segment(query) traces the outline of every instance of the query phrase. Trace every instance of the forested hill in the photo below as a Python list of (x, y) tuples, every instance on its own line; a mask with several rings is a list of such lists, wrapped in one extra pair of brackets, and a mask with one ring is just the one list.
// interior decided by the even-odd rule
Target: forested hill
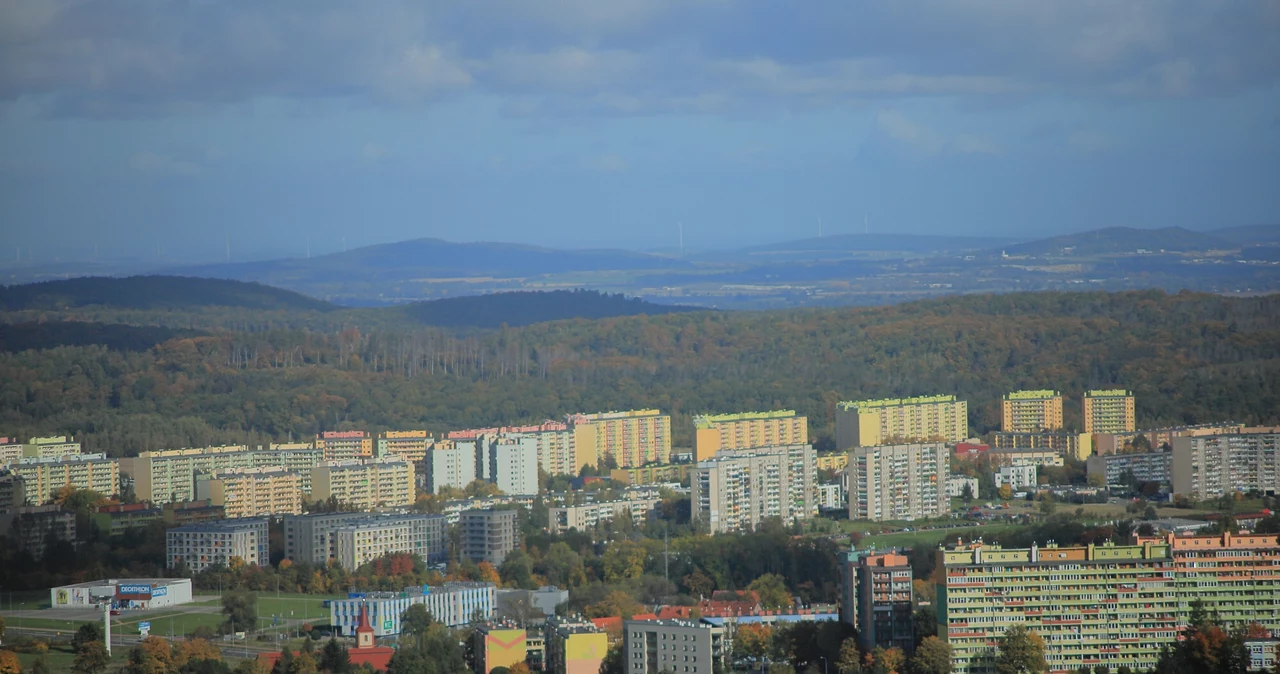
[(174, 339), (201, 336), (204, 332), (152, 326), (137, 326), (76, 321), (48, 321), (10, 324), (0, 322), (0, 351), (19, 352), (34, 349), (51, 349), (66, 346), (85, 346), (96, 345), (119, 351), (146, 351), (160, 344)]
[(333, 311), (337, 306), (293, 292), (256, 283), (175, 276), (133, 276), (123, 278), (89, 277), (4, 287), (0, 287), (0, 311), (53, 310), (94, 306), (140, 310), (188, 310), (194, 307), (227, 307), (257, 310), (294, 310)]
[(652, 315), (703, 310), (699, 308), (656, 304), (618, 294), (611, 294), (585, 290), (559, 290), (547, 292), (511, 292), (419, 302), (390, 308), (371, 310), (397, 314), (423, 325), (454, 327), (498, 328), (503, 325), (522, 326), (540, 322), (579, 318), (593, 319), (646, 314)]
[(1138, 250), (1181, 252), (1204, 251), (1239, 247), (1226, 239), (1213, 234), (1193, 231), (1178, 227), (1169, 227), (1158, 229), (1140, 229), (1125, 227), (1112, 227), (1097, 230), (1055, 237), (1006, 246), (1003, 251), (1011, 255), (1060, 255), (1067, 253), (1074, 255), (1094, 255), (1131, 254)]

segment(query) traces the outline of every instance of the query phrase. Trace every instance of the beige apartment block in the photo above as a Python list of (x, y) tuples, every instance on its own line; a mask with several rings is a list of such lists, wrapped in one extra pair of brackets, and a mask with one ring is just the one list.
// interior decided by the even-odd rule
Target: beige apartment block
[(949, 500), (946, 493), (946, 484), (949, 473), (949, 451), (945, 443), (926, 443), (860, 447), (851, 452), (847, 468), (849, 518), (877, 521), (890, 520), (914, 520), (945, 516), (949, 511)]
[(224, 507), (227, 518), (237, 518), (295, 514), (301, 513), (303, 504), (302, 477), (300, 473), (276, 468), (248, 468), (197, 474), (196, 479), (197, 500), (209, 500), (212, 505)]
[(568, 415), (566, 422), (574, 432), (576, 474), (585, 464), (598, 466), (608, 458), (612, 458), (619, 468), (637, 467), (652, 463), (668, 463), (671, 451), (671, 429), (670, 416), (661, 414), (658, 409)]
[(379, 457), (390, 456), (398, 456), (411, 463), (417, 463), (423, 461), (433, 442), (433, 437), (424, 430), (408, 430), (406, 431), (388, 431), (378, 435), (376, 439), (375, 450), (375, 456)]
[(1063, 429), (1063, 397), (1059, 392), (1050, 390), (1013, 391), (1003, 397), (1002, 404), (1002, 431), (1009, 433), (1021, 433)]
[(55, 456), (44, 458), (24, 458), (10, 465), (10, 471), (24, 481), (26, 502), (36, 506), (43, 503), (64, 488), (93, 491), (105, 496), (119, 495), (120, 474), (118, 459), (108, 458), (103, 453)]
[(324, 460), (329, 461), (368, 458), (374, 456), (374, 439), (365, 431), (330, 431), (319, 434), (316, 438), (316, 447), (323, 451)]
[(857, 447), (886, 445), (895, 442), (914, 442), (931, 441), (960, 442), (969, 437), (968, 426), (967, 401), (958, 401), (952, 394), (923, 397), (839, 402), (836, 409), (836, 432), (837, 450), (844, 451)]
[(330, 461), (311, 469), (312, 501), (326, 501), (331, 498), (357, 509), (367, 509), (413, 505), (415, 497), (414, 465), (399, 458), (386, 457), (377, 459)]
[(1135, 431), (1136, 427), (1134, 396), (1130, 391), (1119, 389), (1117, 390), (1093, 390), (1086, 392), (1083, 398), (1083, 432), (1088, 433), (1130, 433)]
[(767, 412), (752, 412), (733, 414), (695, 416), (693, 420), (695, 425), (695, 461), (713, 458), (721, 450), (747, 449), (757, 447), (808, 444), (808, 423), (806, 417), (797, 415), (793, 409)]
[(788, 525), (817, 514), (815, 452), (809, 444), (721, 451), (716, 457), (699, 462), (691, 475), (691, 517), (707, 525), (711, 533), (755, 530), (766, 519), (775, 518)]

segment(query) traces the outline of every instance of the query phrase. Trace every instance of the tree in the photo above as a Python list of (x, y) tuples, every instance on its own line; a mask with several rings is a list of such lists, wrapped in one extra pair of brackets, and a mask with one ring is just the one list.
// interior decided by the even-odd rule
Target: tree
[(772, 637), (772, 630), (770, 626), (758, 623), (747, 623), (738, 627), (735, 637), (734, 647), (748, 657), (762, 659), (767, 655)]
[(293, 664), (293, 653), (287, 645), (281, 650), (281, 656), (276, 662), (270, 674), (290, 674)]
[(841, 642), (838, 659), (836, 663), (836, 667), (840, 674), (860, 674), (862, 670), (862, 655), (855, 637), (848, 637)]
[(221, 651), (211, 642), (202, 638), (192, 638), (177, 643), (174, 649), (174, 660), (176, 664), (196, 662), (208, 660), (215, 661), (221, 661)]
[(502, 580), (498, 572), (490, 562), (483, 561), (478, 564), (479, 574), (478, 580), (482, 582), (489, 582), (498, 585), (502, 585)]
[(643, 607), (628, 593), (622, 590), (612, 590), (602, 601), (586, 606), (584, 611), (588, 617), (594, 618), (618, 616), (628, 619), (635, 614), (641, 612)]
[(0, 643), (2, 643), (5, 635), (6, 627), (4, 618), (0, 615)]
[(598, 674), (625, 674), (625, 660), (621, 642), (608, 647), (606, 654), (601, 663)]
[[(319, 662), (320, 668), (332, 674), (348, 674), (351, 670), (351, 663), (348, 649), (332, 636), (322, 650)], [(418, 631), (425, 631), (424, 627)], [(427, 620), (429, 621), (429, 614)]]
[(1007, 630), (1000, 640), (995, 663), (996, 674), (1041, 674), (1048, 671), (1048, 667), (1045, 658), (1045, 644), (1042, 637), (1020, 625), (1015, 625)]
[(169, 642), (156, 636), (150, 636), (138, 642), (129, 654), (129, 663), (125, 670), (130, 674), (168, 674), (176, 668), (174, 661), (173, 652)]
[(76, 648), (75, 657), (72, 669), (78, 674), (96, 674), (103, 671), (107, 667), (109, 660), (105, 645), (100, 639), (83, 643)]
[(517, 662), (508, 667), (509, 674), (531, 674), (531, 670), (525, 662)]
[(952, 674), (952, 650), (950, 645), (935, 636), (929, 636), (922, 640), (916, 649), (909, 663), (908, 671), (912, 674)]
[[(411, 604), (401, 615), (401, 633), (413, 636), (424, 635), (434, 622), (433, 618), (425, 604)], [(332, 636), (330, 642), (335, 645), (341, 646)]]
[(972, 485), (966, 481), (963, 488), (961, 496), (962, 501), (967, 505), (974, 499), (974, 495)]
[(748, 589), (756, 593), (760, 600), (761, 606), (768, 609), (776, 609), (790, 607), (793, 603), (792, 597), (786, 585), (785, 580), (779, 574), (768, 573), (758, 577), (748, 585)]
[(715, 582), (700, 569), (695, 567), (693, 571), (682, 578), (682, 582), (688, 593), (692, 596), (700, 598), (711, 595), (715, 588)]
[(870, 655), (873, 663), (872, 671), (876, 674), (903, 674), (907, 658), (901, 649), (894, 647), (886, 649), (882, 647), (876, 647)]
[(915, 636), (917, 643), (926, 638), (937, 634), (937, 615), (936, 610), (931, 606), (924, 606), (917, 609), (913, 614), (912, 619)]
[(647, 553), (644, 547), (638, 543), (630, 541), (615, 541), (610, 543), (601, 559), (606, 582), (615, 583), (628, 579), (638, 578), (644, 573), (644, 564), (647, 557)]
[(1011, 498), (1013, 493), (1011, 486), (1007, 483), (1000, 485), (998, 492), (999, 498), (1002, 500), (1007, 500)]
[(90, 642), (102, 642), (104, 638), (103, 630), (100, 622), (95, 621), (81, 624), (72, 638), (71, 643), (73, 650), (78, 651), (83, 644)]
[[(47, 650), (40, 653), (33, 662), (28, 674), (51, 674), (52, 672), (47, 652)], [(75, 666), (73, 661), (73, 671), (79, 671), (74, 669)]]
[(0, 674), (21, 674), (22, 670), (21, 662), (13, 651), (5, 650), (0, 650)]
[(222, 626), (224, 634), (238, 631), (248, 631), (253, 629), (257, 622), (257, 613), (256, 594), (247, 591), (237, 590), (223, 594), (222, 602), (222, 612), (226, 619)]
[(318, 669), (316, 661), (312, 653), (299, 653), (293, 660), (288, 669), (288, 674), (318, 674)]
[(1220, 625), (1217, 615), (1206, 610), (1202, 601), (1198, 599), (1191, 603), (1188, 623), (1183, 632), (1181, 641), (1163, 649), (1156, 670), (1161, 673), (1178, 674), (1244, 674), (1249, 668), (1249, 654), (1244, 643), (1249, 633), (1248, 627), (1228, 633)]
[(538, 586), (533, 579), (533, 565), (532, 560), (524, 550), (515, 550), (508, 554), (501, 567), (500, 572), (502, 582), (505, 586), (526, 589), (534, 589)]

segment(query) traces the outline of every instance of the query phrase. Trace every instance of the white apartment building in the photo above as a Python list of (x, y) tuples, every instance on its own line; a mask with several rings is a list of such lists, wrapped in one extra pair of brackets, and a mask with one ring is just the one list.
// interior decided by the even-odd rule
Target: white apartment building
[(1020, 463), (1018, 464), (1000, 466), (994, 476), (994, 482), (997, 490), (1007, 483), (1013, 491), (1037, 487), (1037, 465), (1033, 463)]
[(261, 467), (281, 468), (302, 472), (302, 488), (304, 492), (310, 492), (310, 470), (322, 461), (323, 449), (292, 446), (286, 448), (249, 450), (245, 445), (141, 452), (139, 456), (121, 459), (119, 471), (132, 477), (137, 498), (158, 504), (189, 501), (195, 499), (195, 473)]
[(330, 461), (315, 467), (311, 470), (312, 501), (326, 501), (332, 498), (339, 502), (361, 510), (412, 505), (416, 497), (413, 465), (397, 457), (385, 457), (376, 459)]
[(484, 444), (484, 455), (478, 457), (478, 468), (485, 468), (479, 477), (497, 485), (503, 494), (518, 495), (533, 495), (538, 493), (538, 442), (532, 437), (516, 434), (495, 437)]
[(345, 569), (353, 571), (371, 561), (392, 553), (406, 553), (418, 555), (423, 561), (441, 561), (445, 556), (445, 518), (441, 515), (416, 515), (384, 515), (346, 522), (340, 527), (333, 530), (331, 535), (334, 558)]
[(850, 519), (862, 519), (875, 521), (892, 520), (913, 520), (944, 516), (950, 511), (945, 482), (949, 475), (949, 450), (943, 442), (859, 447), (851, 452), (846, 471), (848, 478), (848, 503)]
[(1172, 443), (1173, 454), (1172, 477), (1174, 493), (1186, 495), (1199, 501), (1237, 492), (1257, 491), (1267, 494), (1280, 494), (1280, 427), (1266, 428), (1244, 428), (1242, 432), (1192, 437), (1174, 437)]
[(269, 563), (268, 540), (268, 521), (264, 518), (245, 518), (232, 520), (214, 521), (177, 527), (166, 532), (166, 552), (167, 568), (174, 569), (183, 564), (193, 573), (199, 573), (215, 566), (230, 566), (233, 558), (237, 558), (246, 564), (263, 565)]
[(361, 512), (332, 512), (285, 516), (283, 519), (285, 558), (295, 563), (303, 562), (315, 565), (325, 565), (334, 555), (332, 532), (351, 523), (371, 517), (369, 513)]
[(946, 492), (948, 497), (955, 498), (959, 498), (963, 497), (966, 485), (970, 490), (970, 494), (971, 498), (976, 499), (980, 498), (979, 491), (979, 482), (977, 478), (973, 478), (962, 475), (952, 475), (948, 477), (946, 484)]
[(101, 453), (89, 454), (69, 454), (57, 456), (23, 458), (10, 466), (10, 471), (25, 482), (26, 503), (34, 505), (42, 504), (64, 487), (91, 490), (105, 496), (111, 496), (119, 493), (120, 476), (118, 460)]
[(691, 475), (691, 516), (697, 520), (706, 523), (712, 533), (755, 530), (766, 518), (778, 518), (787, 525), (816, 514), (816, 460), (812, 446), (807, 444), (722, 451), (710, 459), (698, 463)]
[(817, 485), (818, 503), (820, 510), (834, 510), (844, 507), (844, 491), (842, 485), (838, 483), (831, 483)]
[(549, 517), (548, 532), (557, 535), (562, 534), (571, 529), (585, 531), (603, 522), (607, 522), (628, 514), (635, 524), (639, 525), (658, 502), (657, 498), (642, 499), (623, 500), (577, 505), (569, 505), (549, 508)]
[(444, 486), (461, 489), (477, 479), (476, 467), (477, 463), (477, 444), (482, 440), (473, 439), (469, 440), (444, 440), (436, 443), (428, 452), (424, 461), (427, 474), (427, 489), (432, 493), (439, 493)]

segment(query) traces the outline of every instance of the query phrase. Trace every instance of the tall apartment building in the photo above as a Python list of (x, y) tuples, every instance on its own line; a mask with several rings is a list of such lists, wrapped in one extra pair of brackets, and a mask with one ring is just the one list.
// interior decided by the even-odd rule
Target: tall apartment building
[(1242, 424), (1221, 423), (1223, 424), (1205, 424), (1167, 427), (1122, 433), (1095, 432), (1092, 436), (1095, 453), (1102, 454), (1117, 453), (1125, 451), (1127, 445), (1131, 446), (1138, 436), (1143, 436), (1146, 440), (1146, 444), (1153, 449), (1171, 449), (1174, 437), (1195, 437), (1241, 433), (1246, 427)]
[(22, 477), (14, 474), (7, 470), (0, 470), (0, 513), (11, 511), (24, 506), (27, 502), (25, 482)]
[(283, 517), (283, 530), (285, 558), (294, 563), (307, 563), (315, 565), (325, 565), (334, 555), (332, 533), (338, 529), (360, 520), (369, 518), (371, 514), (363, 512), (329, 512), (287, 516)]
[(768, 412), (753, 412), (734, 414), (695, 416), (693, 420), (695, 425), (695, 461), (700, 461), (714, 457), (721, 450), (748, 449), (758, 447), (808, 444), (808, 423), (806, 417), (797, 415), (792, 409)]
[(960, 442), (968, 437), (967, 401), (957, 401), (953, 394), (923, 397), (843, 402), (836, 404), (836, 441), (838, 450), (846, 451), (856, 447), (879, 446), (894, 442), (933, 441)]
[(1083, 398), (1083, 429), (1085, 433), (1125, 433), (1134, 432), (1136, 428), (1134, 397), (1131, 391), (1120, 389), (1114, 390), (1091, 390), (1086, 392)]
[(347, 522), (330, 533), (334, 558), (345, 569), (352, 571), (371, 561), (392, 553), (407, 553), (416, 555), (426, 562), (442, 561), (445, 557), (445, 517), (441, 515), (408, 514), (369, 517)]
[(347, 460), (374, 457), (374, 440), (367, 431), (327, 431), (316, 436), (315, 446), (323, 451), (324, 461)]
[(427, 489), (432, 493), (439, 493), (443, 487), (462, 489), (478, 478), (476, 471), (477, 463), (477, 446), (484, 440), (478, 438), (469, 440), (443, 440), (434, 444), (424, 460)]
[(237, 558), (246, 564), (263, 566), (269, 563), (268, 540), (268, 520), (264, 518), (244, 518), (231, 520), (214, 521), (177, 527), (166, 531), (166, 548), (167, 568), (173, 569), (184, 563), (192, 573), (199, 573), (215, 566), (230, 566), (232, 558)]
[(1014, 391), (1004, 396), (1002, 403), (1002, 431), (1009, 433), (1029, 433), (1047, 430), (1063, 429), (1063, 397), (1059, 392), (1051, 390)]
[(856, 570), (857, 588), (857, 620), (859, 643), (867, 653), (877, 647), (896, 647), (909, 654), (915, 649), (913, 616), (916, 607), (912, 582), (912, 570), (907, 556), (894, 552), (865, 554), (859, 557)]
[(660, 500), (654, 498), (611, 501), (607, 502), (559, 506), (548, 508), (549, 523), (548, 531), (554, 535), (560, 535), (572, 529), (585, 531), (603, 522), (611, 521), (619, 517), (628, 516), (637, 525), (641, 523), (647, 515)]
[(43, 503), (63, 488), (68, 487), (81, 490), (88, 489), (105, 496), (111, 496), (119, 493), (120, 475), (118, 460), (101, 453), (91, 454), (71, 454), (56, 456), (23, 458), (10, 466), (10, 471), (24, 480), (26, 501), (34, 506)]
[(619, 468), (637, 467), (652, 463), (669, 463), (671, 451), (671, 433), (670, 416), (661, 414), (658, 409), (568, 415), (566, 421), (573, 431), (578, 463), (599, 466), (608, 458), (612, 458)]
[(534, 438), (520, 434), (510, 434), (495, 436), (483, 436), (477, 444), (477, 476), (496, 485), (504, 494), (519, 495), (534, 495), (539, 492), (538, 479), (538, 446)]
[(8, 543), (29, 554), (38, 561), (45, 557), (48, 542), (52, 539), (69, 542), (74, 546), (77, 542), (77, 518), (74, 512), (63, 510), (61, 506), (51, 504), (19, 507), (0, 514), (0, 533), (7, 537)]
[(949, 511), (949, 500), (946, 495), (946, 482), (950, 472), (948, 448), (942, 443), (927, 443), (862, 447), (852, 450), (847, 468), (849, 519), (886, 520), (911, 520), (945, 516)]
[(710, 674), (715, 671), (717, 664), (723, 666), (725, 653), (727, 649), (723, 627), (697, 622), (681, 620), (624, 620), (623, 625), (624, 644), (623, 649), (625, 674), (658, 674), (662, 672), (677, 672), (684, 674), (684, 668), (689, 667), (689, 674)]
[(396, 457), (385, 457), (360, 460), (328, 461), (311, 470), (312, 500), (325, 501), (331, 498), (360, 510), (369, 510), (384, 507), (411, 506), (416, 500), (414, 472), (414, 465)]
[(1238, 492), (1258, 491), (1269, 494), (1280, 493), (1280, 427), (1274, 428), (1245, 428), (1241, 433), (1173, 438), (1173, 492), (1202, 500)]
[(276, 449), (250, 449), (243, 445), (141, 452), (139, 456), (120, 459), (120, 471), (132, 477), (137, 498), (155, 503), (182, 502), (195, 500), (195, 474), (199, 472), (264, 467), (282, 468), (302, 472), (303, 492), (309, 491), (310, 470), (322, 461), (323, 449), (292, 445)]
[(406, 431), (389, 431), (379, 434), (376, 439), (374, 455), (378, 457), (391, 456), (397, 456), (412, 464), (422, 462), (433, 443), (433, 438), (424, 430), (408, 430)]
[(39, 458), (44, 459), (78, 455), (82, 451), (80, 443), (74, 441), (72, 437), (54, 436), (50, 437), (34, 437), (22, 446), (23, 458)]
[(995, 432), (991, 434), (991, 446), (997, 449), (1045, 449), (1052, 450), (1061, 456), (1084, 460), (1094, 453), (1093, 442), (1093, 435), (1088, 433), (1076, 433), (1063, 430), (1046, 430), (1031, 432)]
[(511, 551), (515, 549), (517, 539), (516, 510), (469, 510), (460, 513), (461, 547), (460, 556), (476, 562), (488, 562), (496, 567), (500, 566)]
[(299, 472), (273, 468), (244, 468), (196, 474), (196, 500), (208, 500), (211, 504), (224, 506), (226, 518), (255, 517), (301, 513), (303, 501), (302, 478)]
[(517, 434), (531, 438), (537, 446), (538, 463), (543, 470), (552, 475), (578, 475), (583, 466), (594, 462), (594, 452), (588, 458), (584, 452), (581, 462), (578, 456), (573, 432), (566, 423), (547, 420), (540, 424), (530, 425), (461, 430), (448, 433), (447, 438), (451, 440), (473, 440), (481, 436), (495, 436)]
[(777, 518), (788, 525), (817, 514), (815, 452), (810, 444), (722, 451), (713, 458), (698, 463), (691, 476), (691, 517), (707, 524), (712, 533), (755, 530), (766, 518)]
[(1280, 543), (1276, 535), (1138, 537), (1133, 545), (1046, 546), (1012, 550), (983, 544), (937, 551), (941, 573), (937, 588), (939, 636), (952, 646), (954, 673), (991, 672), (992, 644), (1014, 625), (1023, 626), (1044, 638), (1050, 671), (1066, 672), (1099, 665), (1143, 671), (1155, 667), (1162, 647), (1172, 646), (1189, 617), (1190, 604), (1198, 598), (1230, 628), (1256, 621), (1269, 630), (1280, 630), (1280, 587), (1274, 583), (1274, 560), (1280, 556)]
[(1104, 478), (1106, 486), (1122, 486), (1128, 484), (1128, 475), (1140, 482), (1153, 482), (1165, 485), (1172, 485), (1173, 452), (1147, 452), (1141, 453), (1098, 455), (1089, 457), (1086, 464), (1088, 476), (1100, 475)]
[(547, 621), (545, 637), (546, 664), (543, 671), (549, 674), (598, 674), (608, 649), (608, 634), (598, 628), (591, 622), (570, 622), (552, 618)]
[(4, 437), (0, 437), (0, 466), (4, 466), (17, 461), (23, 457), (23, 445), (14, 438)]

